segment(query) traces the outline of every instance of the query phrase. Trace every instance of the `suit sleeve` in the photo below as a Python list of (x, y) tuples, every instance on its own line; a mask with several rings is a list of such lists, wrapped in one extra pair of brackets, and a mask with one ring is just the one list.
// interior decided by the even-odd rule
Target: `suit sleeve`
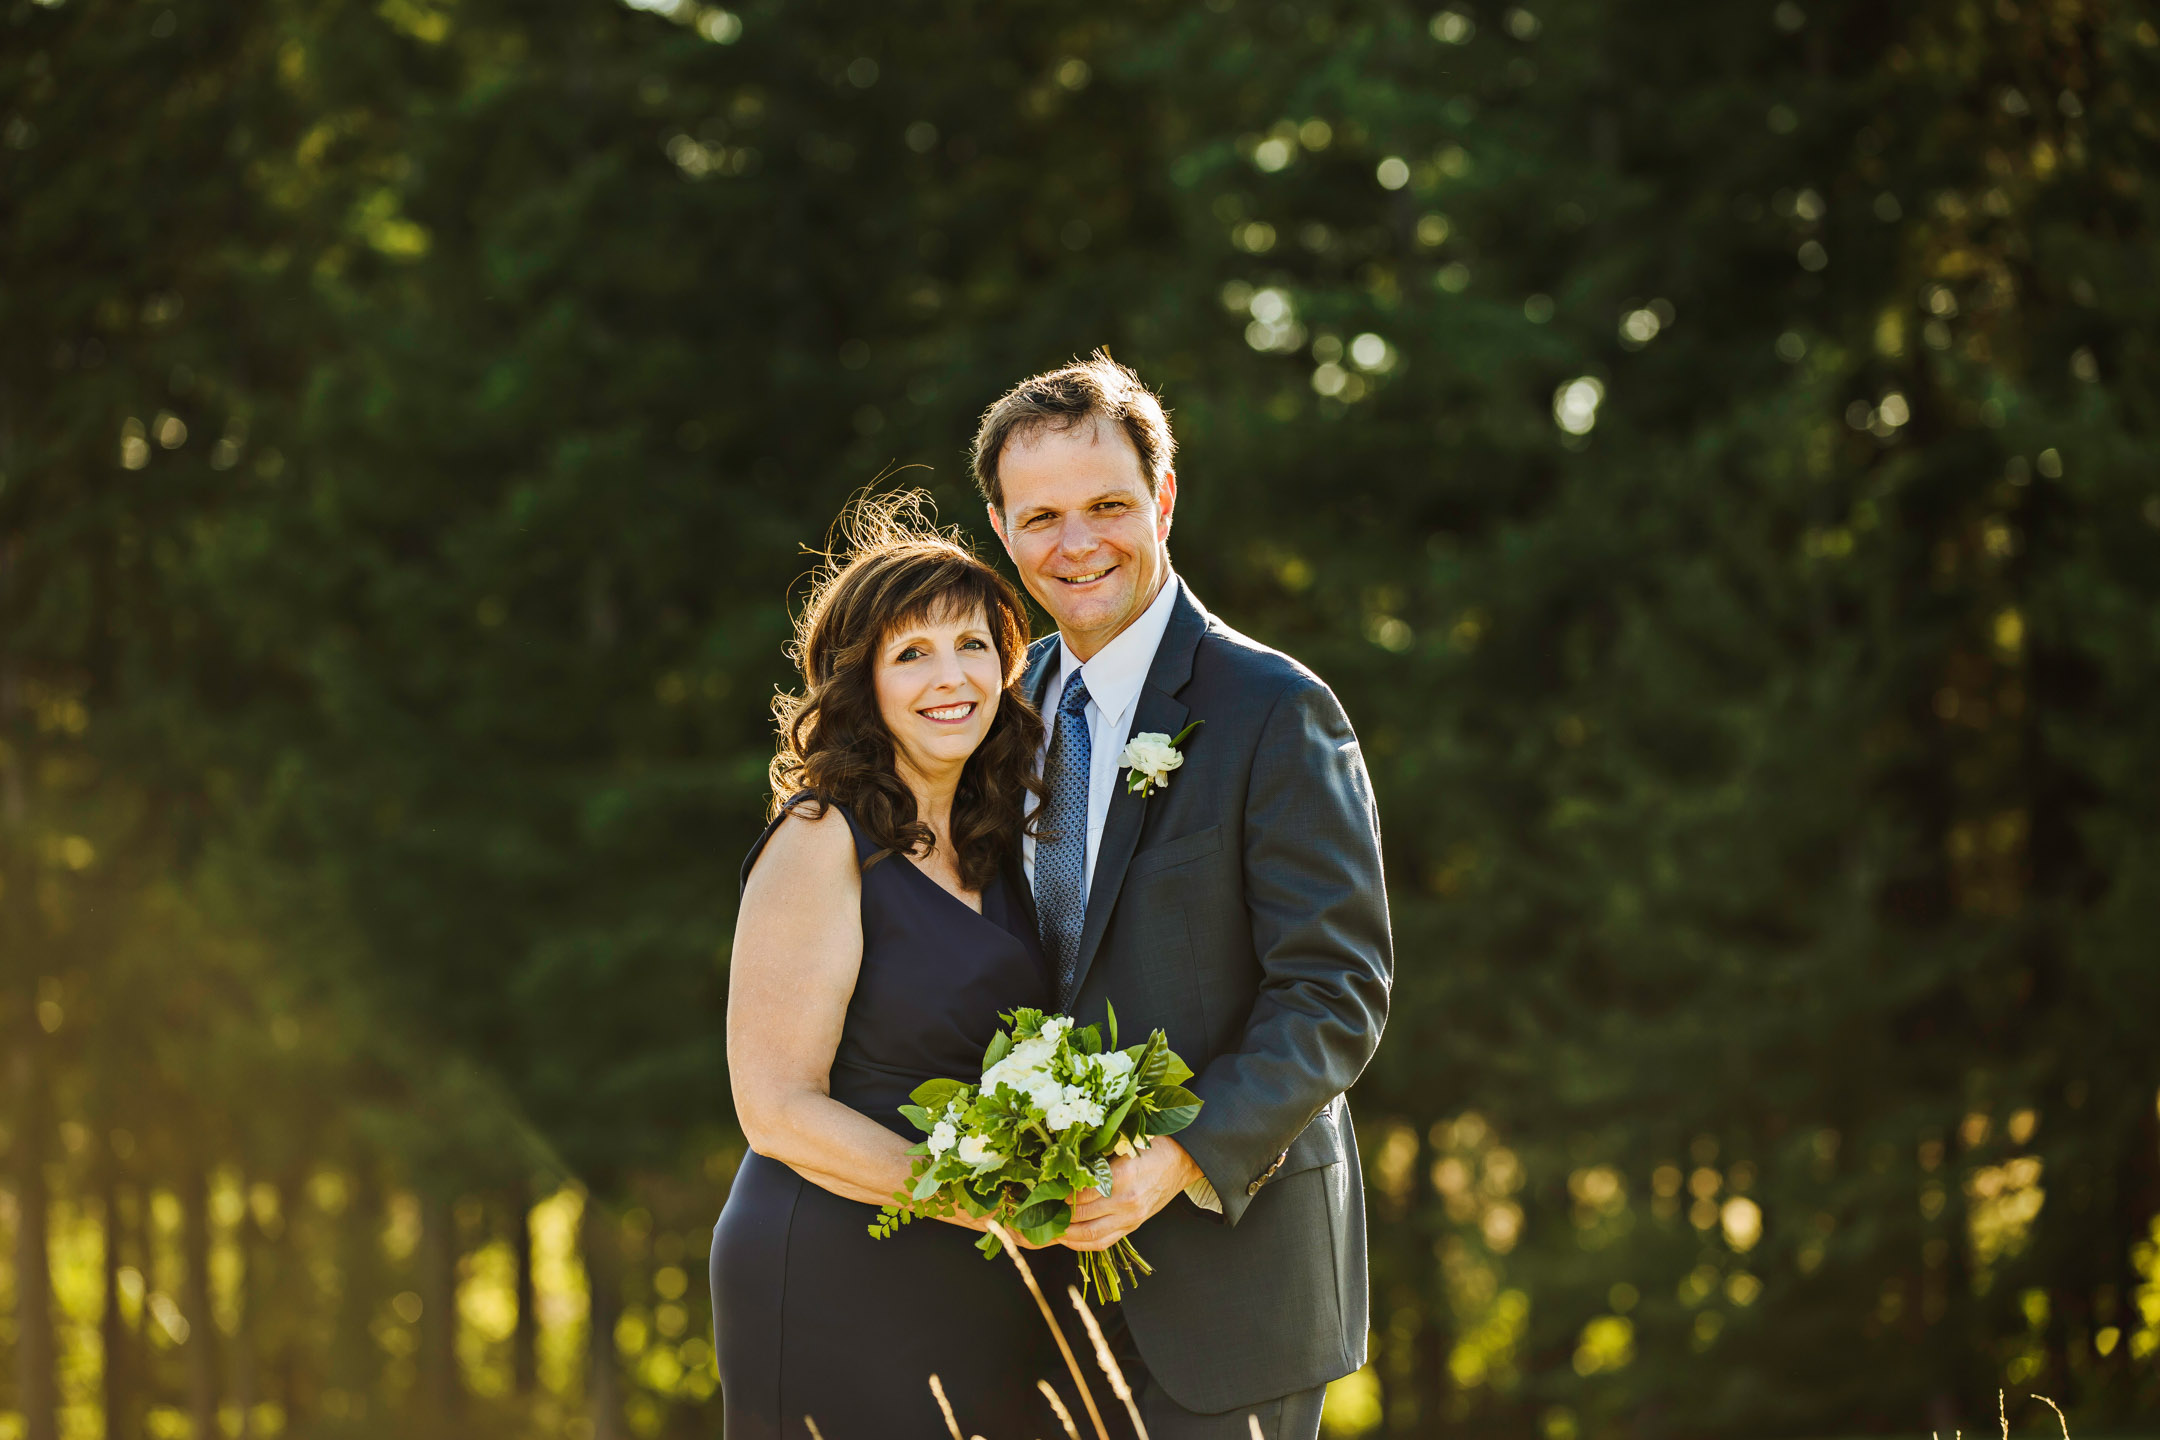
[(1196, 1120), (1177, 1136), (1213, 1186), (1227, 1223), (1236, 1224), (1251, 1200), (1248, 1190), (1314, 1117), (1357, 1079), (1378, 1044), (1390, 1000), (1393, 960), (1376, 806), (1358, 742), (1339, 703), (1325, 686), (1307, 681), (1280, 695), (1263, 727), (1245, 798), (1243, 878), (1261, 984), (1240, 1044), (1208, 1065), (1190, 1086), (1205, 1102)]

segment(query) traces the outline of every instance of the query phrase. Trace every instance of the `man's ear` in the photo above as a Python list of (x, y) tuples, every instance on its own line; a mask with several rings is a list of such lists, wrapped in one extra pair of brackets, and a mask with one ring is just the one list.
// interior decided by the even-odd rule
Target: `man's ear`
[(994, 504), (986, 501), (986, 511), (992, 528), (1009, 557), (1017, 560), (1012, 554), (1012, 545), (1006, 533), (1002, 517), (998, 507)]
[(1166, 539), (1170, 531), (1177, 494), (1176, 476), (1174, 471), (1166, 471), (1158, 482), (1155, 498), (1158, 515), (1158, 542)]

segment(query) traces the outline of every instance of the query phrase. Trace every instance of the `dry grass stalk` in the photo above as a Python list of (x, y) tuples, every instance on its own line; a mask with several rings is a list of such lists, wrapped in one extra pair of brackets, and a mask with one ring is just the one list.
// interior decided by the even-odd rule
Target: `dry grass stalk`
[(1084, 1375), (1031, 1269), (1008, 1231), (994, 1220), (986, 1222), (989, 1232), (996, 1236), (1004, 1250), (1019, 1271), (1045, 1322), (1049, 1327), (1072, 1376), (1099, 1440), (1109, 1440), (1108, 1433)]
[(1149, 1440), (1149, 1436), (1128, 1384), (1080, 1290), (1069, 1285), (1068, 1295), (1091, 1340), (1097, 1360), (1114, 1394), (1124, 1405), (1139, 1440)]
[(952, 1408), (945, 1393), (939, 1376), (933, 1373), (929, 1376), (929, 1386), (935, 1398), (953, 1440), (964, 1440)]
[(1038, 1385), (1063, 1428), (1069, 1440), (1079, 1440), (1078, 1432), (1069, 1411), (1055, 1391), (1053, 1386), (1046, 1380), (1038, 1380)]
[(806, 1414), (804, 1418), (804, 1423), (812, 1440), (825, 1440), (821, 1432), (812, 1417)]
[(2060, 1407), (2049, 1397), (2033, 1394), (2028, 1397), (2036, 1399), (2049, 1406), (2057, 1415), (2062, 1430), (2063, 1440), (2070, 1440), (2066, 1417)]
[(1251, 1440), (1266, 1440), (1256, 1413), (1248, 1412), (1248, 1418)]

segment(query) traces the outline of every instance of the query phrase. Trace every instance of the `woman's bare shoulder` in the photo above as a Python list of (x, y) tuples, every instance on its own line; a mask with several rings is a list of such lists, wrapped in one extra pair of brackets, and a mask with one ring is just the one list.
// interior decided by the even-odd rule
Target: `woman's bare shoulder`
[(790, 810), (775, 829), (751, 869), (750, 889), (793, 895), (860, 891), (860, 875), (855, 859), (855, 845), (848, 821), (835, 807), (799, 805)]

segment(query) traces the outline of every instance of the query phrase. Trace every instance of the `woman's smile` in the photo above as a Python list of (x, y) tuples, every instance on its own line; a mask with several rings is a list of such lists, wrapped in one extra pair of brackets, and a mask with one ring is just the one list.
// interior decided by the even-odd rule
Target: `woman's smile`
[(968, 701), (937, 707), (922, 709), (917, 712), (926, 719), (939, 724), (962, 724), (972, 716), (976, 708), (976, 702)]

